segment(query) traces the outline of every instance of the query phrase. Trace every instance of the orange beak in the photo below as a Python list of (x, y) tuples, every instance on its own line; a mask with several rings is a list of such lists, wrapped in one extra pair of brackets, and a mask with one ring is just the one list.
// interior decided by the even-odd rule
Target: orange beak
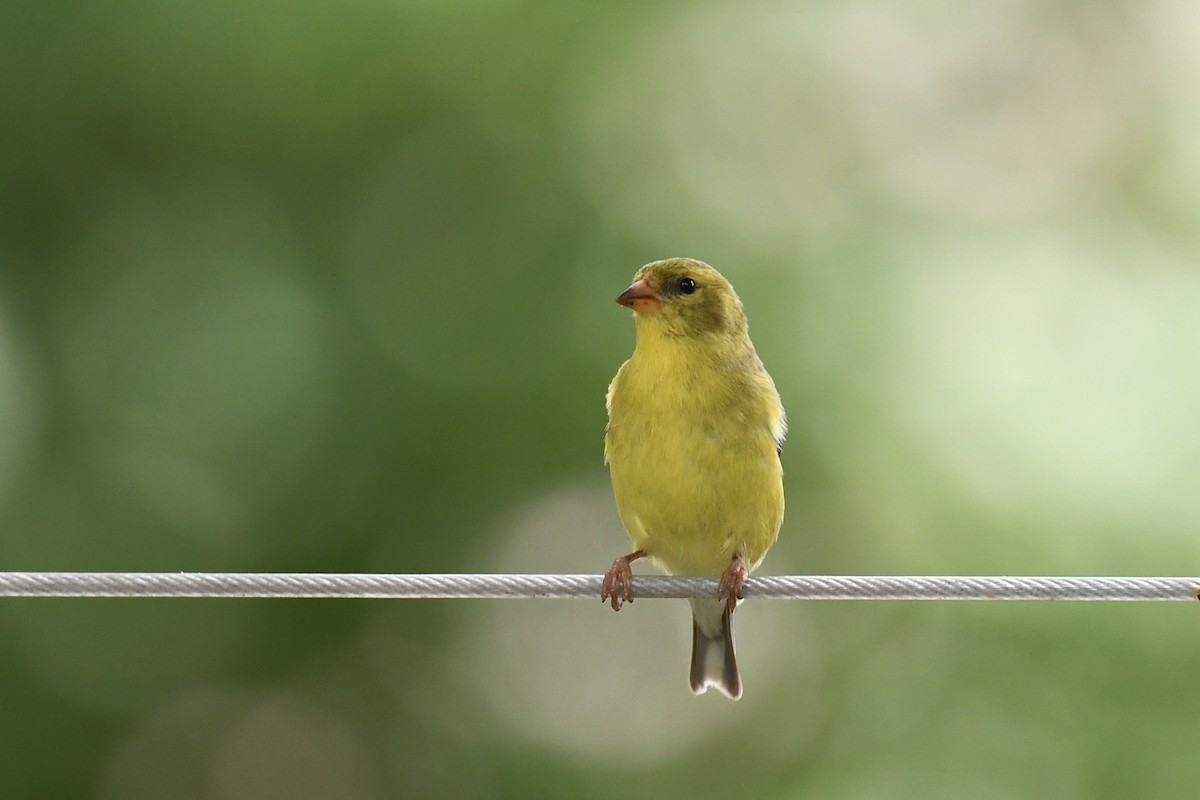
[(649, 284), (643, 279), (635, 282), (616, 298), (616, 302), (639, 313), (657, 311), (661, 306), (661, 298)]

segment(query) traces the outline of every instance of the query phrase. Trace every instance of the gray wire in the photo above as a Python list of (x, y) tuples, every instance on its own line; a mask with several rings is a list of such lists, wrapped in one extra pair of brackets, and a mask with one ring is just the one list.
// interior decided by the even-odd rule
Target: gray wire
[[(474, 599), (571, 598), (600, 599), (601, 577), (597, 575), (483, 574), (206, 573), (86, 572), (0, 572), (0, 597), (110, 597)], [(1200, 577), (834, 576), (779, 576), (749, 578), (742, 593), (745, 598), (820, 600), (1010, 600), (1141, 601), (1196, 600), (1200, 595)], [(632, 579), (636, 598), (682, 598), (717, 595), (716, 578), (641, 576)]]

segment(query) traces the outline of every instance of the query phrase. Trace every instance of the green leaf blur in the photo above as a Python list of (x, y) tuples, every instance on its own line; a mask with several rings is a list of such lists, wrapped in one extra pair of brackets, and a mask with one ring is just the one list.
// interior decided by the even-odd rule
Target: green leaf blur
[[(606, 383), (632, 348), (632, 322), (612, 301), (641, 263), (678, 254), (709, 260), (736, 285), (792, 421), (785, 459), (789, 517), (763, 573), (1200, 574), (1200, 194), (1200, 12), (1183, 4), (719, 3), (375, 2), (7, 2), (0, 13), (0, 570), (600, 572), (627, 547), (601, 461)], [(1200, 656), (1200, 610), (1184, 605), (748, 603), (737, 614), (745, 700), (688, 694), (686, 604), (644, 601), (615, 614), (597, 602), (507, 602), (0, 600), (0, 792), (8, 798), (242, 798), (537, 797), (1108, 798), (1180, 796), (1200, 782), (1190, 665)]]

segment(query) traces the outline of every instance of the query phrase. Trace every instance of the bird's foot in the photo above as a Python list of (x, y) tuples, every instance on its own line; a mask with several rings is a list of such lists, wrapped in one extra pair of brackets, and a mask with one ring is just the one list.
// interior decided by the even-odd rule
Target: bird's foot
[(645, 555), (644, 551), (639, 550), (616, 559), (609, 570), (605, 573), (602, 583), (601, 602), (609, 601), (614, 611), (619, 611), (623, 602), (633, 602), (631, 562)]
[(727, 598), (728, 609), (732, 613), (742, 595), (742, 590), (748, 575), (748, 571), (744, 562), (741, 557), (735, 554), (727, 568), (721, 576), (718, 587), (718, 598)]

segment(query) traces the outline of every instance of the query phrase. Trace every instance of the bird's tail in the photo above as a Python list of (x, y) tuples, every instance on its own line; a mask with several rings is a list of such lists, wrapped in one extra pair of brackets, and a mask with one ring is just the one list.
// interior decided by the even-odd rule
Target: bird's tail
[(742, 685), (735, 657), (732, 617), (726, 600), (690, 599), (693, 615), (693, 643), (690, 676), (691, 690), (697, 694), (704, 693), (709, 686), (713, 686), (732, 699), (738, 700), (742, 693)]

